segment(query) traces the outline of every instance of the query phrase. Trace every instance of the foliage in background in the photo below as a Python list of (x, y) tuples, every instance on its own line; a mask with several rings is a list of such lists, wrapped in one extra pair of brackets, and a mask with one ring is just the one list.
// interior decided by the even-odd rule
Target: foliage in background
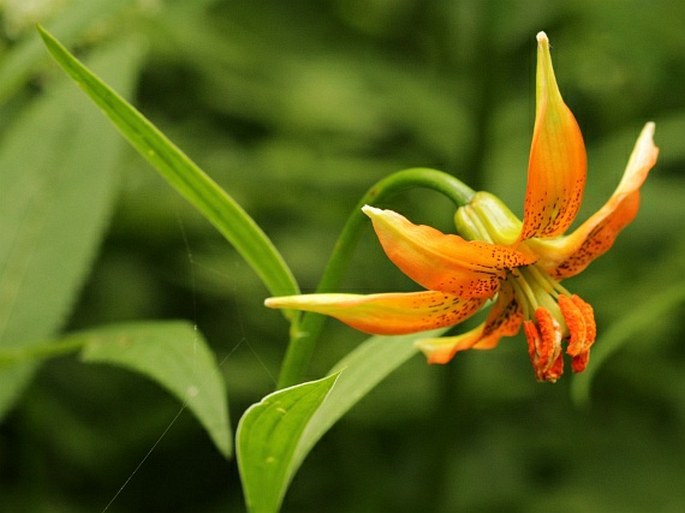
[[(274, 240), (305, 290), (314, 288), (344, 220), (367, 187), (395, 170), (421, 165), (450, 171), (473, 187), (495, 191), (513, 206), (522, 195), (533, 112), (534, 33), (544, 28), (553, 40), (558, 80), (584, 131), (589, 148), (590, 172), (585, 211), (592, 212), (611, 193), (639, 127), (648, 119), (656, 120), (660, 162), (644, 189), (639, 219), (619, 238), (616, 250), (596, 262), (590, 279), (579, 277), (573, 287), (594, 303), (600, 328), (607, 334), (639, 313), (653, 322), (629, 325), (620, 348), (597, 369), (587, 409), (578, 410), (569, 402), (569, 382), (550, 387), (535, 385), (516, 339), (492, 353), (460, 355), (449, 367), (429, 367), (413, 358), (346, 417), (311, 454), (285, 500), (284, 511), (545, 511), (563, 504), (566, 511), (679, 511), (685, 503), (680, 480), (685, 469), (682, 294), (684, 188), (685, 126), (683, 41), (673, 2), (621, 2), (621, 9), (582, 0), (555, 5), (545, 1), (398, 2), (337, 0), (294, 6), (275, 1), (101, 2), (96, 14), (86, 12), (89, 2), (72, 0), (53, 10), (46, 26), (89, 56), (106, 47), (130, 56), (104, 67), (116, 76), (129, 66), (138, 86), (133, 101), (251, 214)], [(213, 229), (186, 205), (129, 150), (124, 150), (112, 175), (121, 175), (118, 201), (103, 247), (70, 318), (34, 328), (72, 331), (126, 320), (186, 318), (201, 330), (217, 354), (235, 413), (272, 391), (287, 334), (282, 317), (260, 306), (267, 291)], [(47, 363), (0, 429), (0, 501), (18, 510), (94, 511), (106, 505), (171, 422), (180, 407), (167, 396), (134, 375), (65, 358)], [(110, 507), (108, 511), (242, 511), (242, 498), (235, 466), (220, 458), (195, 421), (182, 414)], [(41, 56), (17, 58), (37, 41), (31, 22), (6, 30), (0, 67), (26, 62), (13, 76), (24, 76), (1, 107), (0, 155), (20, 136), (19, 123), (47, 101), (59, 77)], [(64, 122), (83, 112), (84, 99), (75, 94), (66, 101), (53, 101), (54, 114), (38, 113), (45, 134), (28, 139), (23, 155), (6, 156), (0, 176), (9, 182), (13, 173), (25, 174), (79, 156), (76, 147), (103, 155), (93, 144), (120, 141), (114, 131), (100, 137), (70, 135)], [(370, 292), (411, 286), (387, 262), (371, 236), (365, 237), (343, 288)], [(450, 229), (452, 208), (429, 192), (400, 194), (387, 204), (418, 220)], [(315, 357), (311, 377), (321, 376), (362, 338), (331, 322)], [(51, 298), (65, 309), (70, 302), (44, 293), (34, 309), (45, 314)], [(91, 208), (65, 200), (90, 212), (69, 223), (98, 222)], [(11, 191), (2, 181), (0, 209), (11, 205)], [(105, 194), (114, 196), (115, 186), (102, 183)], [(663, 295), (673, 298), (666, 309), (658, 301)], [(86, 167), (104, 173), (104, 161)], [(3, 22), (12, 21), (6, 1)], [(594, 356), (602, 352), (601, 335)]]

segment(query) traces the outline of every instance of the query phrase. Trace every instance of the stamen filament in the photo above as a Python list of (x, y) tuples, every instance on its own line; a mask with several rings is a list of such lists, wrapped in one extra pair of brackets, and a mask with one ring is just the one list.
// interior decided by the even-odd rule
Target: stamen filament
[(550, 294), (556, 299), (561, 294), (571, 295), (569, 291), (562, 286), (560, 282), (554, 279), (550, 279), (550, 277), (535, 266), (529, 266), (527, 269), (533, 277), (535, 282), (540, 285), (544, 290)]
[(523, 310), (524, 318), (532, 318), (532, 315), (539, 306), (535, 294), (526, 280), (521, 274), (522, 269), (516, 269), (511, 272), (512, 279), (509, 280), (513, 287), (519, 303)]

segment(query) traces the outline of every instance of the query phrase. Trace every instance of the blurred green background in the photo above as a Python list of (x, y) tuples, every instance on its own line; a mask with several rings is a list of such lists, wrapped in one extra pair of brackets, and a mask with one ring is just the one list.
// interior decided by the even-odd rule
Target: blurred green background
[[(618, 182), (635, 139), (645, 121), (656, 121), (660, 161), (643, 189), (641, 213), (608, 254), (565, 285), (594, 305), (599, 328), (598, 348), (607, 329), (628, 324), (624, 342), (597, 372), (586, 409), (571, 402), (571, 374), (552, 386), (535, 383), (522, 337), (505, 340), (496, 351), (461, 354), (448, 366), (428, 366), (417, 356), (366, 398), (321, 441), (297, 475), (283, 506), (285, 512), (680, 512), (685, 510), (685, 334), (682, 305), (675, 304), (643, 329), (630, 328), (629, 320), (671, 287), (683, 284), (685, 166), (685, 5), (670, 1), (420, 0), (331, 0), (288, 2), (279, 0), (111, 1), (68, 42), (85, 56), (93, 47), (134, 43), (146, 49), (131, 100), (246, 208), (280, 248), (306, 292), (315, 287), (338, 233), (358, 198), (376, 181), (399, 169), (423, 165), (453, 173), (474, 188), (495, 191), (520, 215), (534, 111), (535, 33), (544, 29), (550, 38), (558, 81), (583, 130), (589, 154), (588, 186), (581, 219), (602, 205)], [(223, 461), (196, 420), (186, 411), (168, 428), (181, 406), (143, 377), (104, 366), (86, 366), (68, 356), (46, 364), (0, 428), (0, 510), (16, 512), (99, 512), (122, 489), (107, 512), (244, 512), (235, 461)], [(288, 335), (282, 316), (261, 306), (267, 292), (227, 243), (128, 147), (118, 165), (118, 198), (102, 247), (64, 330), (73, 330), (127, 320), (183, 318), (196, 323), (216, 352), (227, 383), (234, 427), (245, 408), (272, 390)], [(34, 22), (55, 23), (85, 3), (73, 0), (26, 2), (1, 1), (3, 28), (0, 59), (8, 59), (21, 42), (37, 38)], [(414, 287), (385, 258), (369, 228), (361, 243), (343, 290), (354, 292), (404, 290)], [(409, 190), (386, 204), (417, 221), (450, 230), (453, 207), (435, 193)], [(10, 119), (63, 78), (45, 56), (29, 81), (12, 92), (1, 109), (0, 145)], [(365, 337), (330, 321), (315, 356), (310, 377), (318, 377)]]

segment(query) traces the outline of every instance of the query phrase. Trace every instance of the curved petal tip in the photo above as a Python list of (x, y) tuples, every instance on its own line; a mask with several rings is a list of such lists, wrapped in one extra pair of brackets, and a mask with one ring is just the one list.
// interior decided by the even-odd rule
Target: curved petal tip
[(579, 209), (585, 185), (586, 173), (586, 154), (582, 135), (574, 116), (563, 100), (555, 77), (547, 35), (541, 31), (537, 36), (538, 46), (536, 85), (536, 118), (529, 159), (528, 178), (524, 208), (524, 216), (521, 239), (528, 239), (533, 237), (550, 238), (563, 234), (572, 223)]

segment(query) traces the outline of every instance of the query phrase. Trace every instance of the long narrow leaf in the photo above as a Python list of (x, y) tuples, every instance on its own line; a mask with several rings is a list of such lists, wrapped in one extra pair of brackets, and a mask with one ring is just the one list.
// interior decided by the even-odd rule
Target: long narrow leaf
[[(44, 50), (34, 32), (25, 35), (21, 41), (5, 54), (0, 62), (0, 104), (6, 100), (29, 79), (35, 67), (44, 57)], [(52, 30), (66, 40), (70, 41), (97, 22), (101, 22), (105, 18), (114, 14), (133, 3), (133, 0), (78, 0), (62, 10), (56, 18), (50, 24)]]
[(147, 119), (73, 56), (51, 35), (43, 29), (38, 29), (51, 55), (63, 69), (101, 109), (133, 147), (182, 195), (233, 244), (236, 249), (257, 274), (270, 292), (275, 295), (297, 294), (299, 289), (294, 277), (281, 256), (266, 235), (250, 216), (222, 189), (173, 143)]

